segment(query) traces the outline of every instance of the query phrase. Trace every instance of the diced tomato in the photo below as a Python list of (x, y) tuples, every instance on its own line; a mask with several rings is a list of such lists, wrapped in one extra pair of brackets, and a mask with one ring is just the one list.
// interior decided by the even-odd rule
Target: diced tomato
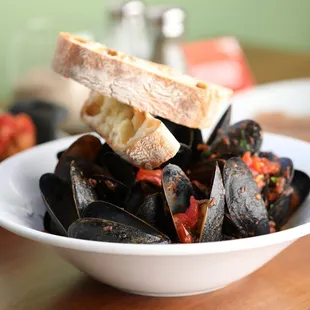
[(265, 176), (272, 175), (277, 175), (280, 173), (280, 169), (281, 169), (280, 163), (276, 162), (269, 161), (267, 158), (261, 158), (258, 156), (254, 155), (252, 156), (250, 152), (246, 152), (243, 156), (242, 158), (243, 160), (247, 165), (251, 171), (256, 182), (260, 190), (261, 189), (265, 186)]
[(2, 160), (17, 153), (33, 146), (36, 144), (36, 129), (34, 124), (32, 120), (28, 115), (24, 114), (19, 114), (15, 116), (5, 113), (0, 116), (0, 160)]
[(187, 229), (190, 229), (192, 225), (191, 224), (191, 219), (186, 215), (188, 214), (182, 213), (177, 213), (179, 214), (175, 214), (173, 217), (174, 222), (177, 227), (180, 224), (185, 225), (183, 226)]
[(177, 233), (179, 238), (179, 241), (182, 243), (191, 243), (193, 242), (192, 237), (190, 233), (180, 221), (176, 226)]
[(162, 174), (162, 169), (152, 170), (148, 170), (140, 168), (136, 176), (136, 181), (146, 181), (151, 183), (159, 187), (161, 186)]
[(196, 225), (198, 221), (199, 213), (199, 201), (194, 198), (196, 197), (192, 196), (190, 198), (190, 205), (186, 211), (185, 213), (189, 218), (191, 222), (191, 227), (189, 228), (194, 228)]

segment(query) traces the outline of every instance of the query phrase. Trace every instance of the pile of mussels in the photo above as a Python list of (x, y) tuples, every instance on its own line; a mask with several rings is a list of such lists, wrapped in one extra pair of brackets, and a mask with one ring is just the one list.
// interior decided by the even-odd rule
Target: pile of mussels
[[(40, 191), (47, 210), (44, 219), (44, 228), (49, 233), (75, 238), (108, 242), (153, 244), (207, 242), (235, 239), (261, 235), (280, 230), (292, 214), (307, 198), (310, 188), (310, 179), (304, 172), (294, 169), (292, 161), (288, 158), (280, 158), (270, 152), (261, 152), (262, 131), (259, 125), (252, 120), (246, 120), (230, 125), (231, 108), (229, 108), (217, 125), (207, 142), (203, 143), (201, 130), (192, 129), (161, 119), (181, 144), (181, 148), (174, 158), (157, 169), (150, 171), (136, 168), (117, 155), (107, 144), (103, 144), (96, 136), (87, 134), (79, 138), (67, 149), (57, 154), (58, 162), (54, 172), (42, 175), (39, 182)], [(272, 168), (268, 173), (257, 175), (244, 159), (245, 154), (253, 156), (279, 168), (274, 174)], [(277, 187), (280, 179), (281, 186)]]

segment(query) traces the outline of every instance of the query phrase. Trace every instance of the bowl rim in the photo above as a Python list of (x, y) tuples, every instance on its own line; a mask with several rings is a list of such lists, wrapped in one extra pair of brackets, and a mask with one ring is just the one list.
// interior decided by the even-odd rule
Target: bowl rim
[[(151, 256), (187, 256), (223, 253), (260, 248), (287, 242), (293, 242), (302, 237), (310, 233), (310, 222), (282, 231), (270, 234), (248, 238), (205, 243), (187, 244), (157, 244), (153, 245), (141, 244), (126, 244), (114, 243), (76, 239), (54, 235), (18, 224), (4, 218), (0, 218), (0, 226), (11, 232), (21, 236), (44, 244), (67, 249), (99, 253), (126, 255)], [(70, 143), (84, 134), (80, 134), (59, 139), (42, 144), (17, 154), (3, 161), (0, 165), (0, 173), (1, 170), (24, 157), (28, 156), (40, 149), (53, 146), (56, 148), (57, 145), (63, 143)], [(292, 142), (302, 144), (309, 148), (310, 144), (305, 141), (282, 135), (265, 132), (264, 135), (275, 138), (285, 140), (286, 143)], [(0, 203), (6, 203), (5, 201), (0, 199)]]

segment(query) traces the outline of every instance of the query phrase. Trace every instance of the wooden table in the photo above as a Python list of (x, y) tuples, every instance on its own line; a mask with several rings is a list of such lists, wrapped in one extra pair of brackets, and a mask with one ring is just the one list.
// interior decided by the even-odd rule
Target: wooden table
[[(310, 236), (302, 239), (294, 244), (265, 266), (250, 276), (219, 291), (213, 293), (191, 297), (177, 298), (152, 298), (136, 296), (123, 293), (94, 281), (85, 276), (55, 255), (50, 249), (39, 244), (22, 238), (0, 229), (0, 310), (30, 310), (34, 309), (43, 310), (74, 309), (113, 309), (149, 309), (153, 310), (162, 309), (203, 309), (246, 310), (251, 309), (310, 310)], [(310, 77), (310, 55), (299, 55), (247, 48), (246, 53), (257, 80), (260, 83), (274, 80), (301, 77)]]

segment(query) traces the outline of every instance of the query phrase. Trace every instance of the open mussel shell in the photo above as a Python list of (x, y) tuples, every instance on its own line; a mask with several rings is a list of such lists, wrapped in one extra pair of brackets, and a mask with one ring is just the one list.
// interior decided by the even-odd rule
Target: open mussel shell
[(127, 197), (129, 193), (129, 188), (124, 184), (114, 179), (107, 177), (103, 175), (93, 175), (89, 180), (93, 187), (95, 192), (96, 192), (98, 199), (99, 200), (105, 201), (116, 205), (120, 207), (124, 207), (124, 204)]
[(192, 151), (190, 147), (186, 145), (181, 143), (180, 146), (180, 147), (176, 155), (171, 159), (163, 164), (161, 167), (162, 168), (169, 164), (173, 164), (178, 166), (183, 170), (187, 169), (189, 166), (191, 161)]
[(68, 237), (88, 240), (106, 242), (122, 243), (139, 244), (166, 244), (170, 243), (169, 239), (164, 238), (162, 235), (155, 235), (149, 234), (140, 230), (135, 227), (129, 226), (116, 222), (104, 219), (92, 218), (84, 218), (76, 221), (69, 228), (68, 233)]
[(71, 183), (71, 176), (70, 172), (71, 168), (71, 161), (75, 161), (76, 165), (82, 170), (85, 177), (88, 178), (93, 175), (96, 174), (102, 174), (105, 172), (102, 168), (95, 164), (82, 158), (70, 157), (66, 157), (62, 159), (61, 164), (58, 165), (56, 171), (55, 169), (55, 174), (60, 178), (65, 181), (69, 183)]
[(290, 205), (292, 197), (293, 192), (293, 188), (289, 185), (286, 185), (283, 191), (278, 199), (272, 204), (270, 206), (268, 213), (270, 220), (274, 221), (276, 225), (276, 229), (280, 229), (287, 221), (290, 214)]
[(137, 211), (136, 216), (138, 217), (152, 226), (156, 228), (163, 233), (169, 237), (173, 242), (177, 242), (177, 235), (169, 208), (166, 203), (165, 199), (163, 198), (161, 193), (156, 193), (147, 197)]
[(58, 235), (63, 235), (59, 230), (57, 225), (52, 219), (48, 212), (46, 212), (43, 219), (43, 226), (45, 231), (51, 234)]
[(307, 198), (309, 196), (310, 188), (310, 179), (308, 175), (302, 171), (298, 170), (295, 170), (294, 176), (292, 180), (291, 185), (293, 187), (294, 191), (293, 197), (294, 199), (293, 206), (298, 206), (304, 203), (304, 202)]
[(226, 236), (228, 236), (233, 239), (236, 239), (241, 238), (240, 230), (238, 228), (231, 218), (230, 214), (225, 212), (222, 227), (222, 236), (228, 237)]
[(104, 154), (104, 162), (112, 177), (117, 180), (129, 187), (133, 186), (135, 182), (135, 178), (137, 170), (136, 168), (135, 168), (129, 163), (123, 159), (117, 154), (115, 153), (108, 152)]
[(269, 213), (270, 219), (276, 223), (276, 229), (278, 230), (285, 225), (292, 215), (304, 202), (308, 196), (310, 191), (310, 180), (309, 176), (305, 173), (299, 170), (295, 170), (293, 179), (290, 185), (286, 185), (283, 191), (278, 199), (270, 206)]
[(79, 217), (75, 204), (73, 197), (71, 188), (69, 184), (63, 181), (53, 173), (47, 173), (42, 175), (39, 181), (39, 185), (42, 197), (45, 204), (48, 212), (53, 222), (57, 225), (57, 229), (61, 235), (67, 235), (67, 231), (69, 226)]
[(82, 217), (85, 218), (99, 218), (113, 221), (118, 222), (122, 224), (135, 227), (149, 234), (160, 234), (160, 232), (153, 227), (142, 220), (123, 209), (120, 208), (110, 203), (102, 201), (95, 201), (88, 205), (88, 206), (84, 211)]
[(202, 221), (200, 225), (201, 229), (199, 240), (201, 242), (205, 242), (220, 241), (222, 234), (222, 225), (224, 216), (225, 198), (225, 192), (222, 178), (221, 173), (219, 167), (217, 163), (215, 163), (212, 187), (209, 199), (209, 201), (201, 205), (201, 209), (200, 209)]
[(124, 206), (125, 210), (133, 214), (137, 214), (136, 213), (148, 194), (145, 191), (144, 186), (144, 182), (138, 182), (132, 187), (131, 187), (130, 191), (124, 203)]
[(66, 150), (61, 150), (63, 151), (59, 151), (56, 155), (56, 156), (59, 161), (60, 158)]
[(277, 155), (276, 155), (272, 152), (259, 152), (258, 155), (259, 157), (268, 159), (270, 161), (278, 161), (278, 159), (279, 159)]
[(145, 221), (118, 207), (112, 204), (102, 201), (96, 201), (92, 203), (85, 209), (82, 218), (96, 218), (103, 219), (119, 223), (125, 225), (133, 227), (142, 231), (145, 233), (152, 235), (157, 235), (163, 237), (161, 238), (170, 239), (158, 230)]
[(229, 126), (231, 119), (231, 111), (232, 113), (231, 105), (230, 105), (219, 121), (215, 127), (213, 131), (209, 137), (206, 144), (209, 145), (211, 145), (219, 134), (220, 136), (224, 130), (225, 131)]
[(215, 139), (210, 146), (210, 153), (228, 154), (232, 154), (236, 156), (240, 156), (249, 151), (253, 153), (259, 152), (262, 142), (262, 130), (259, 124), (252, 120), (243, 120), (229, 127), (220, 134)]
[(281, 174), (287, 181), (287, 183), (291, 183), (292, 179), (293, 181), (294, 173), (294, 168), (292, 160), (290, 158), (282, 157), (278, 159), (278, 160), (281, 166)]
[(158, 223), (160, 220), (159, 218), (161, 214), (160, 215), (161, 211), (163, 214), (163, 201), (162, 197), (160, 193), (155, 193), (155, 194), (148, 196), (141, 205), (136, 213), (136, 216), (153, 226), (156, 227)]
[(227, 207), (231, 218), (240, 231), (243, 237), (247, 237), (265, 234), (269, 234), (269, 222), (266, 208), (257, 185), (250, 170), (243, 160), (235, 156), (227, 161), (224, 168), (224, 184), (226, 195), (225, 194)]
[(184, 144), (190, 147), (192, 146), (194, 138), (194, 129), (178, 124), (175, 123), (171, 121), (161, 117), (156, 117), (160, 120), (161, 120), (168, 129), (176, 139), (180, 143)]
[(96, 192), (95, 191), (88, 180), (84, 177), (83, 173), (78, 166), (77, 166), (75, 161), (71, 161), (71, 171), (70, 169), (71, 176), (71, 180), (73, 196), (75, 203), (79, 216), (80, 218), (83, 211), (90, 203), (98, 199)]
[(169, 207), (172, 215), (179, 213), (184, 213), (188, 207), (190, 200), (190, 196), (194, 194), (194, 190), (190, 181), (181, 168), (173, 164), (169, 164), (163, 169), (162, 178), (162, 184), (166, 200)]
[(68, 178), (70, 174), (70, 164), (72, 159), (81, 159), (87, 162), (91, 163), (95, 163), (99, 152), (101, 148), (101, 144), (100, 140), (96, 137), (92, 135), (84, 135), (71, 144), (69, 148), (64, 151), (60, 154), (59, 160), (55, 169), (55, 174), (64, 179)]

